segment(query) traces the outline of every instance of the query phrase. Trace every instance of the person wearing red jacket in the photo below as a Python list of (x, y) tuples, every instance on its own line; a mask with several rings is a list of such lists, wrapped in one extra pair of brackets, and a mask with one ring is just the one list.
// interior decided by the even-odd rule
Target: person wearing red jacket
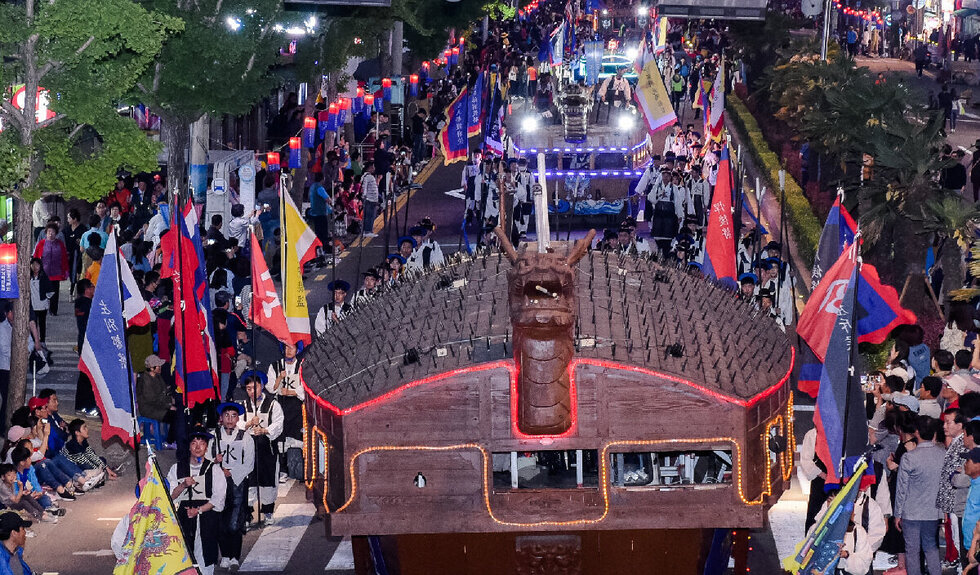
[(49, 223), (45, 229), (45, 237), (39, 240), (33, 252), (33, 257), (41, 259), (42, 267), (51, 282), (54, 293), (50, 301), (49, 312), (53, 317), (57, 315), (60, 290), (60, 282), (68, 279), (69, 267), (67, 249), (63, 240), (57, 237), (60, 227), (55, 223)]

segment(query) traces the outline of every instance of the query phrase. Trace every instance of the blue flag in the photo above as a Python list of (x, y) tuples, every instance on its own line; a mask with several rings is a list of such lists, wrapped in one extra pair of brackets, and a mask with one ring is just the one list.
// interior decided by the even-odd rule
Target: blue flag
[(484, 80), (484, 73), (480, 71), (468, 100), (468, 112), (467, 135), (471, 137), (479, 135), (481, 131), (482, 121), (483, 88)]
[(839, 194), (829, 213), (824, 227), (821, 233), (812, 271), (812, 288), (816, 287), (829, 267), (839, 258), (845, 246), (853, 243), (857, 228), (856, 222), (841, 202)]
[(439, 136), (442, 144), (444, 159), (444, 166), (454, 162), (465, 160), (468, 154), (467, 122), (468, 102), (467, 89), (465, 88), (446, 109), (447, 121)]
[(827, 483), (839, 483), (838, 467), (845, 457), (863, 454), (868, 442), (866, 419), (864, 411), (864, 393), (859, 383), (849, 381), (854, 375), (852, 368), (856, 363), (857, 342), (852, 340), (855, 334), (857, 302), (858, 266), (854, 265), (841, 300), (828, 345), (821, 375), (814, 417), (814, 422), (817, 430), (816, 453), (827, 469)]
[(604, 46), (602, 41), (590, 41), (585, 43), (585, 53), (586, 73), (585, 84), (591, 86), (598, 82), (602, 66), (602, 60), (604, 52)]
[(98, 406), (103, 415), (102, 440), (117, 437), (132, 448), (135, 444), (133, 413), (132, 405), (133, 377), (128, 360), (128, 351), (124, 329), (125, 325), (120, 288), (119, 265), (126, 265), (120, 261), (115, 237), (113, 233), (108, 239), (96, 285), (78, 366), (90, 379)]

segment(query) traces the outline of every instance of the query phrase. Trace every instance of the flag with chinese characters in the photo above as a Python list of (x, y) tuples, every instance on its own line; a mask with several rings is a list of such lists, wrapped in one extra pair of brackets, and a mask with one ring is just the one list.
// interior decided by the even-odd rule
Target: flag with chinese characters
[(733, 289), (737, 288), (736, 275), (736, 262), (733, 223), (732, 194), (732, 186), (729, 153), (727, 145), (721, 151), (718, 174), (712, 197), (705, 241), (705, 253), (703, 265), (704, 274)]
[(484, 73), (480, 72), (476, 80), (471, 93), (468, 98), (468, 105), (467, 136), (472, 137), (480, 134), (482, 125), (482, 109), (483, 99)]
[(638, 78), (636, 89), (633, 96), (648, 128), (651, 135), (665, 127), (672, 125), (677, 122), (677, 117), (672, 105), (662, 76), (655, 60), (650, 59), (644, 67)]
[(134, 436), (134, 416), (132, 408), (133, 376), (127, 358), (128, 352), (124, 330), (125, 322), (120, 294), (119, 265), (126, 265), (120, 258), (114, 233), (108, 239), (92, 301), (91, 309), (78, 365), (79, 370), (87, 375), (92, 384), (95, 397), (103, 418), (101, 438), (105, 441), (116, 436), (132, 448), (137, 440)]
[(456, 98), (446, 107), (446, 122), (439, 136), (442, 146), (444, 166), (459, 161), (464, 161), (468, 155), (467, 119), (468, 103), (467, 91), (465, 87)]
[(284, 315), (282, 306), (269, 270), (262, 254), (261, 248), (255, 235), (251, 233), (251, 245), (252, 299), (249, 317), (254, 324), (268, 331), (281, 342), (292, 343), (292, 337)]
[(163, 575), (193, 575), (197, 573), (182, 534), (173, 504), (155, 460), (151, 458), (146, 463), (146, 474), (139, 487), (139, 497), (125, 520), (128, 525), (120, 554), (112, 575), (158, 574)]
[(717, 141), (721, 141), (724, 124), (725, 98), (725, 71), (724, 58), (718, 68), (716, 79), (713, 84), (709, 109), (706, 114), (708, 127), (708, 131), (712, 140)]

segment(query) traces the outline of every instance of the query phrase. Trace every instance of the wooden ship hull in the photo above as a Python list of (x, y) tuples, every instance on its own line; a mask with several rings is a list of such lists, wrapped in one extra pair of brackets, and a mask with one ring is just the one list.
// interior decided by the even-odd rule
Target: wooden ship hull
[[(716, 529), (762, 528), (768, 508), (788, 486), (793, 466), (791, 385), (792, 349), (777, 328), (707, 281), (638, 257), (591, 253), (574, 273), (575, 355), (564, 365), (570, 385), (570, 424), (561, 434), (530, 435), (520, 431), (520, 370), (513, 346), (514, 296), (507, 314), (508, 281), (501, 279), (501, 255), (493, 254), (449, 268), (458, 288), (445, 291), (446, 278), (421, 277), (401, 297), (433, 297), (430, 316), (406, 320), (414, 354), (389, 342), (344, 362), (318, 343), (304, 362), (307, 485), (313, 498), (328, 511), (327, 533), (354, 537), (361, 574), (372, 561), (385, 560), (390, 573), (615, 573), (655, 561), (669, 573), (701, 573)], [(349, 330), (367, 330), (387, 312), (381, 301), (344, 321)], [(671, 295), (714, 308), (694, 311), (665, 296)], [(357, 341), (358, 333), (338, 333), (339, 341)], [(669, 353), (674, 342), (682, 344), (680, 355)], [(386, 363), (379, 358), (393, 354), (399, 359)], [(592, 306), (582, 297), (587, 286)]]

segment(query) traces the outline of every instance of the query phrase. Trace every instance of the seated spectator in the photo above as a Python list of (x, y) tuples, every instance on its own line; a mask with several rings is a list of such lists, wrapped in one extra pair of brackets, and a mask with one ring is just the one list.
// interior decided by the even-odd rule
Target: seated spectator
[[(94, 470), (105, 472), (110, 480), (118, 479), (117, 473), (108, 466), (105, 458), (97, 455), (92, 449), (88, 442), (89, 430), (85, 421), (81, 419), (74, 419), (69, 425), (69, 431), (71, 438), (62, 446), (61, 454), (83, 469)], [(98, 484), (105, 483), (103, 478)]]
[(13, 465), (8, 463), (1, 463), (0, 468), (0, 502), (9, 509), (26, 512), (36, 520), (57, 523), (57, 514), (47, 511), (38, 501), (41, 492), (28, 492), (18, 478), (17, 472)]
[(169, 425), (166, 443), (174, 443), (174, 423), (176, 412), (174, 400), (169, 388), (162, 375), (162, 367), (166, 362), (157, 355), (149, 355), (145, 361), (146, 370), (138, 376), (136, 384), (136, 398), (140, 416), (155, 420)]
[(23, 486), (24, 492), (34, 499), (47, 511), (57, 516), (64, 516), (65, 510), (55, 506), (50, 497), (44, 493), (34, 468), (31, 463), (31, 453), (29, 449), (23, 446), (19, 446), (14, 448), (11, 453), (11, 457), (18, 481)]

